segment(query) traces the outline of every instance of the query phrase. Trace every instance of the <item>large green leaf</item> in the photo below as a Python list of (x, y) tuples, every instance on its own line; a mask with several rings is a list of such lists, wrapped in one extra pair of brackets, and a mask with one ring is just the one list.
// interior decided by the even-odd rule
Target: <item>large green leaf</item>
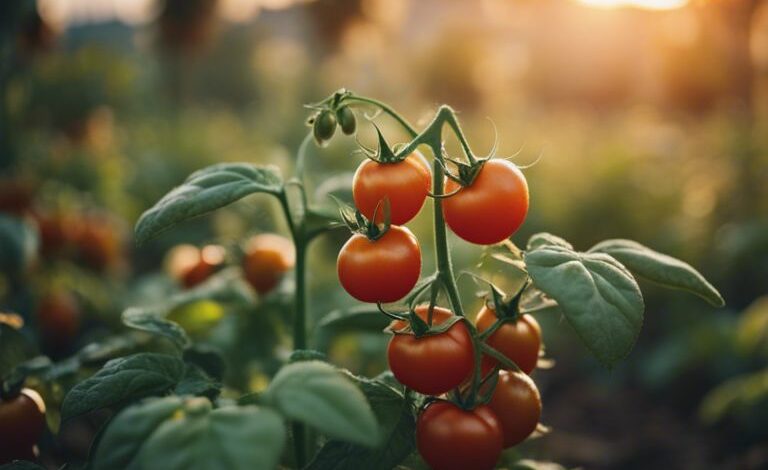
[(140, 244), (181, 222), (204, 214), (232, 203), (248, 195), (259, 192), (277, 194), (283, 192), (283, 182), (279, 170), (273, 166), (258, 166), (246, 163), (222, 163), (202, 169), (194, 173), (180, 186), (174, 189), (141, 216), (136, 225), (136, 241)]
[(285, 444), (286, 432), (282, 419), (273, 411), (252, 406), (240, 407), (224, 407), (212, 410), (209, 400), (202, 398), (183, 400), (177, 397), (158, 398), (127, 408), (109, 424), (95, 452), (93, 466), (95, 470), (122, 468), (129, 470), (147, 470), (157, 468), (168, 470), (191, 470), (216, 468), (262, 470), (271, 470), (276, 467)]
[(94, 470), (108, 470), (117, 469), (134, 470), (139, 468), (136, 459), (139, 450), (158, 426), (182, 408), (183, 400), (177, 395), (158, 399), (151, 399), (139, 404), (127, 408), (116, 416), (108, 426), (99, 442), (94, 454), (92, 463)]
[(183, 328), (176, 323), (162, 318), (150, 312), (137, 308), (128, 308), (122, 315), (122, 320), (124, 324), (130, 327), (164, 337), (170, 341), (178, 348), (182, 351), (192, 343)]
[(229, 406), (210, 411), (206, 409), (189, 409), (181, 419), (167, 420), (161, 424), (142, 448), (138, 456), (141, 469), (161, 468), (165, 470), (204, 470), (216, 468), (225, 468), (235, 470), (274, 470), (278, 464), (286, 439), (285, 426), (280, 416), (272, 410), (251, 406), (239, 407)]
[(379, 432), (376, 419), (364, 395), (354, 383), (331, 365), (318, 361), (303, 361), (290, 364), (280, 370), (262, 396), (264, 402), (276, 408), (290, 419), (303, 422), (315, 428), (330, 437), (369, 446), (374, 446), (379, 443)]
[(556, 301), (569, 322), (585, 344), (600, 361), (610, 367), (630, 352), (642, 327), (644, 306), (642, 295), (636, 282), (630, 272), (611, 256), (601, 253), (577, 253), (562, 245), (546, 244), (526, 253), (525, 260), (530, 275), (536, 287)]
[(171, 355), (152, 353), (140, 353), (131, 356), (110, 360), (94, 375), (74, 386), (66, 395), (62, 405), (62, 419), (65, 420), (95, 410), (113, 406), (119, 406), (131, 401), (163, 393), (173, 388), (184, 376), (185, 366), (182, 360)]
[(309, 465), (306, 470), (356, 470), (360, 469), (379, 470), (389, 470), (396, 467), (415, 449), (414, 418), (410, 405), (401, 392), (381, 381), (352, 376), (368, 400), (380, 425), (380, 435), (384, 438), (376, 448), (370, 448), (337, 440), (327, 441)]
[(714, 306), (719, 307), (724, 305), (724, 301), (717, 289), (713, 286), (695, 269), (687, 263), (667, 255), (654, 251), (635, 241), (620, 239), (614, 239), (601, 242), (591, 248), (588, 252), (597, 253), (606, 253), (615, 258), (634, 274), (666, 287), (685, 290), (699, 296)]

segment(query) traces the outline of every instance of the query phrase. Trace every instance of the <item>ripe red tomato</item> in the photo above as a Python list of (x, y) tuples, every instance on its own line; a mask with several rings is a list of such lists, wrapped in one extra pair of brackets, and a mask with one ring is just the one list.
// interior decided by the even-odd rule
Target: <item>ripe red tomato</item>
[(177, 279), (182, 286), (186, 288), (191, 288), (201, 283), (207, 279), (224, 263), (225, 253), (224, 248), (218, 245), (208, 245), (201, 249), (191, 245), (183, 244), (173, 247), (167, 254), (165, 262), (166, 268), (169, 273), (173, 278)]
[(14, 460), (35, 460), (33, 448), (41, 436), (46, 425), (45, 416), (45, 405), (39, 394), (31, 389), (24, 388), (18, 396), (4, 400), (0, 399), (0, 465), (8, 463)]
[(488, 406), (482, 405), (472, 410), (463, 410), (451, 402), (440, 400), (429, 405), (422, 411), (417, 420), (416, 438), (418, 451), (433, 470), (489, 470), (494, 468), (503, 450), (503, 436), (500, 421)]
[[(525, 313), (515, 322), (507, 322), (503, 324), (492, 334), (486, 340), (487, 344), (503, 354), (517, 364), (526, 374), (530, 374), (535, 368), (538, 360), (541, 343), (541, 329), (535, 318)], [(479, 333), (481, 333), (489, 328), (496, 320), (496, 315), (493, 309), (485, 305), (480, 311), (475, 322)], [(487, 372), (496, 365), (497, 361), (489, 356), (483, 356), (483, 371)], [(501, 368), (507, 369), (502, 364)]]
[[(390, 203), (390, 220), (393, 225), (402, 225), (413, 219), (423, 206), (430, 188), (430, 172), (423, 160), (416, 154), (411, 154), (402, 161), (395, 163), (380, 163), (367, 159), (360, 164), (354, 176), (353, 183), (353, 197), (356, 206), (366, 218), (371, 219), (377, 206), (383, 199), (388, 198)], [(383, 222), (383, 213), (380, 207), (376, 222)]]
[(246, 279), (259, 294), (266, 294), (276, 287), (285, 273), (294, 267), (296, 260), (295, 249), (292, 242), (288, 238), (275, 234), (259, 234), (249, 239), (244, 248), (243, 268)]
[(374, 303), (379, 302), (384, 303), (397, 301), (409, 293), (418, 281), (421, 268), (421, 252), (416, 238), (407, 228), (393, 225), (381, 238), (372, 241), (362, 234), (354, 234), (340, 250), (337, 262), (337, 269), (339, 280), (346, 291), (360, 301)]
[(122, 258), (123, 239), (116, 226), (106, 217), (89, 215), (80, 220), (81, 226), (76, 236), (76, 244), (83, 262), (91, 268), (98, 270), (113, 268), (119, 264)]
[[(456, 194), (443, 200), (443, 210), (446, 222), (453, 232), (463, 239), (472, 243), (486, 245), (498, 243), (510, 237), (522, 224), (527, 214), (529, 203), (529, 198), (527, 182), (521, 171), (511, 162), (501, 159), (493, 159), (485, 162), (472, 184), (463, 188)], [(459, 189), (460, 184), (448, 178), (445, 183), (445, 193), (449, 194)]]
[[(394, 334), (389, 343), (387, 352), (389, 366), (393, 374), (401, 383), (418, 392), (429, 395), (439, 395), (447, 392), (460, 385), (472, 372), (474, 359), (472, 341), (467, 326), (461, 321), (456, 323), (443, 333), (416, 338), (413, 334)], [(439, 325), (453, 317), (453, 313), (447, 309), (435, 307), (433, 311), (433, 325)], [(416, 314), (426, 322), (429, 310), (427, 305), (422, 305), (415, 308)], [(406, 322), (396, 320), (392, 325), (393, 331), (405, 328)]]
[(503, 432), (505, 448), (513, 446), (521, 442), (534, 432), (540, 419), (542, 408), (540, 394), (534, 382), (528, 375), (514, 371), (500, 371), (498, 382), (488, 405), (494, 412), (500, 421)]
[(64, 290), (53, 290), (40, 300), (37, 310), (37, 324), (42, 338), (45, 343), (55, 349), (65, 348), (71, 344), (79, 332), (82, 314), (79, 301), (71, 292)]
[(40, 253), (45, 259), (62, 251), (75, 241), (77, 230), (79, 224), (71, 213), (34, 211), (32, 215), (37, 224), (40, 238)]

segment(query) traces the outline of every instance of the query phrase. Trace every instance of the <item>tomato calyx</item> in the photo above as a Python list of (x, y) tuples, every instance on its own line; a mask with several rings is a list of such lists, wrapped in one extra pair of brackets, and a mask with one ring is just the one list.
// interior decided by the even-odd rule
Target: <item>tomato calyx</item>
[(471, 186), (479, 174), (486, 162), (490, 160), (490, 157), (479, 159), (471, 155), (468, 156), (469, 160), (469, 164), (444, 155), (443, 158), (448, 161), (454, 164), (456, 168), (456, 172), (446, 170), (445, 172), (447, 177), (457, 182), (462, 187), (466, 187)]
[(385, 139), (379, 127), (374, 123), (372, 123), (377, 133), (378, 144), (378, 148), (375, 150), (366, 146), (359, 141), (357, 142), (360, 148), (360, 151), (369, 159), (377, 163), (384, 164), (392, 164), (401, 162), (405, 160), (409, 154), (402, 152), (395, 152)]
[(418, 338), (437, 335), (444, 333), (450, 329), (455, 324), (460, 321), (467, 321), (464, 317), (458, 316), (454, 316), (439, 324), (430, 324), (431, 314), (426, 321), (416, 314), (415, 309), (411, 308), (408, 313), (406, 318), (402, 318), (408, 323), (404, 327), (397, 329), (390, 325), (383, 331), (394, 334), (411, 334)]
[[(353, 233), (360, 233), (370, 240), (374, 241), (379, 239), (385, 235), (391, 226), (390, 203), (388, 198), (382, 199), (374, 210), (373, 217), (369, 220), (358, 210), (351, 207), (331, 194), (331, 198), (336, 202), (339, 207), (339, 212), (342, 220), (349, 230)], [(382, 214), (382, 223), (376, 223), (380, 211)]]

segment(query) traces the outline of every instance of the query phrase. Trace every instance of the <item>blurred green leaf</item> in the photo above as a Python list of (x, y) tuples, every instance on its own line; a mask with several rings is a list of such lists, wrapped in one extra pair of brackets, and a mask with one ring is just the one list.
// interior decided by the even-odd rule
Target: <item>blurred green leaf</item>
[(163, 319), (156, 315), (138, 308), (128, 308), (122, 315), (122, 321), (127, 326), (161, 336), (169, 340), (178, 348), (182, 350), (188, 347), (191, 343), (191, 341), (182, 327), (176, 323), (168, 320)]
[(636, 275), (663, 286), (688, 291), (702, 298), (715, 307), (720, 307), (724, 305), (724, 300), (720, 294), (698, 271), (688, 264), (672, 257), (655, 251), (631, 240), (615, 239), (601, 242), (592, 247), (588, 252), (593, 253), (605, 253), (611, 255)]
[(379, 332), (388, 326), (391, 320), (376, 308), (369, 305), (360, 305), (351, 308), (334, 310), (329, 313), (318, 322), (317, 327), (338, 330), (354, 330), (375, 331)]
[(128, 402), (163, 393), (173, 388), (182, 378), (185, 371), (184, 363), (179, 358), (169, 355), (153, 353), (141, 353), (109, 361), (94, 375), (76, 385), (67, 393), (62, 404), (62, 421), (94, 410), (123, 405)]
[(305, 228), (309, 237), (311, 238), (337, 228), (346, 227), (340, 217), (338, 210), (334, 210), (330, 208), (318, 208), (312, 207), (305, 213)]
[(246, 163), (221, 163), (194, 172), (181, 186), (174, 189), (141, 216), (136, 225), (136, 243), (141, 244), (183, 221), (199, 216), (232, 203), (248, 195), (260, 192), (278, 195), (283, 191), (283, 181), (278, 168), (271, 166), (259, 166)]
[(383, 438), (379, 445), (374, 449), (336, 440), (330, 440), (323, 446), (306, 470), (356, 470), (360, 469), (387, 470), (394, 468), (415, 450), (415, 423), (411, 406), (400, 391), (377, 379), (369, 379), (350, 375), (367, 398), (379, 423), (380, 433)]
[(699, 413), (702, 420), (708, 424), (713, 424), (725, 418), (728, 414), (741, 411), (747, 413), (760, 405), (762, 410), (768, 399), (768, 369), (756, 373), (740, 376), (729, 380), (721, 384), (709, 392), (703, 399)]
[(219, 396), (221, 389), (221, 384), (217, 381), (213, 379), (203, 370), (194, 364), (186, 364), (184, 375), (174, 389), (174, 393), (178, 395), (185, 395), (204, 396), (212, 400)]
[(118, 414), (108, 426), (97, 446), (93, 458), (93, 470), (103, 470), (122, 469), (131, 470), (139, 468), (136, 458), (141, 447), (151, 436), (155, 429), (164, 421), (182, 408), (183, 402), (180, 397), (173, 396), (157, 399), (151, 399), (136, 405), (127, 408)]
[(280, 370), (262, 396), (263, 403), (273, 406), (290, 419), (300, 421), (314, 427), (330, 437), (373, 447), (379, 443), (378, 423), (365, 396), (351, 380), (329, 364), (318, 361), (303, 361), (287, 365)]
[(94, 470), (121, 468), (132, 470), (152, 468), (162, 468), (168, 470), (186, 470), (220, 468), (225, 462), (228, 469), (271, 470), (276, 467), (285, 444), (286, 430), (281, 418), (273, 411), (252, 406), (240, 407), (224, 407), (212, 410), (209, 400), (202, 398), (183, 400), (178, 397), (169, 397), (149, 400), (126, 409), (109, 424), (94, 454), (93, 464)]
[(167, 470), (200, 470), (225, 467), (234, 470), (273, 470), (278, 464), (286, 439), (285, 426), (280, 416), (272, 410), (252, 406), (236, 407), (232, 406), (215, 409), (190, 409), (192, 401), (188, 401), (185, 414), (177, 419), (167, 420), (160, 424), (140, 450), (138, 458), (141, 468), (161, 468)]
[(525, 254), (525, 259), (529, 273), (534, 282), (535, 286), (557, 302), (561, 310), (582, 340), (594, 355), (606, 366), (611, 367), (630, 352), (642, 327), (644, 306), (642, 295), (632, 275), (617, 261), (607, 254), (599, 253), (577, 253), (559, 244), (545, 244)]
[(0, 214), (0, 256), (0, 271), (11, 273), (17, 273), (22, 271), (31, 264), (37, 255), (38, 238), (36, 232), (26, 223), (20, 219)]
[(218, 351), (210, 347), (203, 345), (195, 345), (184, 351), (183, 357), (186, 362), (197, 365), (211, 377), (220, 381), (223, 379), (226, 366), (224, 359)]
[(768, 296), (763, 296), (753, 301), (740, 316), (737, 328), (736, 339), (738, 347), (745, 353), (749, 354), (754, 352), (762, 345), (768, 346)]
[(0, 323), (0, 378), (12, 371), (14, 367), (36, 356), (38, 351), (29, 340), (19, 331), (13, 327), (4, 323)]

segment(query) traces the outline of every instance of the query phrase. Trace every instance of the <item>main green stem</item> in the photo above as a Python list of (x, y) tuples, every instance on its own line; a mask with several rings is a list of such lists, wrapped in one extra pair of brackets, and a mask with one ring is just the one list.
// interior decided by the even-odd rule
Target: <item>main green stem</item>
[(437, 143), (431, 147), (435, 153), (435, 159), (433, 163), (433, 186), (432, 191), (435, 196), (439, 196), (433, 199), (435, 252), (437, 264), (437, 276), (444, 287), (449, 298), (452, 308), (457, 315), (464, 316), (463, 308), (453, 272), (452, 260), (448, 248), (447, 233), (442, 208), (443, 201), (440, 197), (443, 193), (443, 186), (445, 177), (443, 167), (439, 160), (440, 150), (439, 138)]
[[(294, 220), (287, 195), (284, 191), (279, 198), (294, 244), (296, 253), (294, 302), (293, 335), (293, 350), (307, 349), (307, 314), (306, 310), (307, 302), (306, 265), (307, 250), (310, 239), (306, 232), (303, 216), (298, 222)], [(309, 438), (306, 427), (301, 423), (295, 422), (292, 426), (292, 430), (294, 446), (294, 455), (297, 469), (303, 468), (307, 463), (314, 449), (313, 441)], [(306, 213), (306, 207), (302, 207), (301, 214)], [(304, 200), (304, 196), (302, 192), (302, 205)]]

